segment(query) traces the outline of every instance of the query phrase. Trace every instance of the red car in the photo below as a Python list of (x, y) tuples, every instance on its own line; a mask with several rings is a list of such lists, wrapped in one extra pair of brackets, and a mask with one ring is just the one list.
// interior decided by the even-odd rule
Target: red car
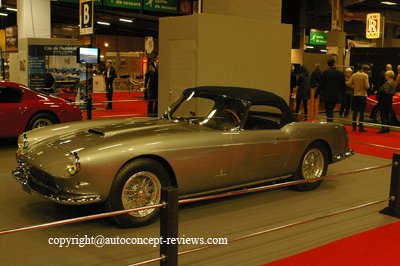
[(25, 131), (44, 126), (59, 123), (82, 120), (82, 115), (79, 107), (65, 100), (44, 93), (36, 92), (21, 84), (5, 81), (0, 81), (0, 138), (11, 138), (16, 137), (20, 134)]
[[(380, 111), (377, 107), (378, 101), (374, 95), (372, 95), (367, 98), (367, 103), (365, 113), (366, 111), (367, 115), (371, 117), (375, 123), (381, 124)], [(391, 114), (392, 124), (394, 125), (398, 125), (398, 121), (397, 117), (400, 117), (400, 92), (398, 92), (394, 95), (393, 100), (393, 105), (392, 107), (393, 111)]]

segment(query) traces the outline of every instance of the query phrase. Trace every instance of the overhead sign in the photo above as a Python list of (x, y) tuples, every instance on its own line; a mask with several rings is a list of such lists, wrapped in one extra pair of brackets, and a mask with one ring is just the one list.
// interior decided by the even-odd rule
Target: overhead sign
[(314, 32), (310, 31), (310, 39), (309, 44), (316, 45), (326, 45), (327, 41), (327, 35), (326, 33)]
[[(132, 0), (128, 1), (124, 0), (125, 1), (119, 0), (104, 0), (103, 5), (105, 6), (122, 8), (139, 9), (141, 9), (142, 5), (142, 0)], [(147, 2), (149, 2), (149, 0), (144, 0)], [(151, 0), (152, 2), (155, 0)]]
[(89, 0), (81, 0), (80, 5), (80, 35), (86, 35), (93, 34), (93, 17), (94, 19), (93, 10), (93, 1)]
[(177, 14), (178, 12), (178, 0), (144, 0), (143, 3), (143, 10), (148, 11), (162, 12), (173, 13)]
[(371, 39), (381, 38), (380, 37), (380, 13), (374, 13), (370, 14), (367, 14), (366, 29), (366, 38)]

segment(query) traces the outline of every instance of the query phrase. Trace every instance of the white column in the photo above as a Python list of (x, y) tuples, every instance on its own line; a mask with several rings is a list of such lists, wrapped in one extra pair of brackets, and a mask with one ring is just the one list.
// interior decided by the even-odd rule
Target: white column
[(51, 38), (51, 11), (50, 0), (17, 0), (17, 7), (18, 11), (17, 13), (18, 35), (18, 39), (31, 38)]

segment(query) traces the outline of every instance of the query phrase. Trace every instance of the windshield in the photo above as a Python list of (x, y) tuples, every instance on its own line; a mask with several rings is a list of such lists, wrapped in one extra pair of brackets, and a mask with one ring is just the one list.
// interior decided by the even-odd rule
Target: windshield
[(235, 99), (229, 97), (204, 93), (198, 93), (192, 92), (192, 93), (184, 96), (177, 101), (172, 107), (167, 114), (169, 119), (178, 120), (188, 120), (193, 123), (196, 123), (220, 130), (229, 130), (238, 127), (245, 114), (247, 104), (241, 100)]

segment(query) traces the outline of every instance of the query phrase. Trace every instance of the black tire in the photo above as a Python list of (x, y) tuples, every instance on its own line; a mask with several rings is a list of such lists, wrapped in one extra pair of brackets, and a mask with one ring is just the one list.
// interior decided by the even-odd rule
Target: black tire
[[(109, 212), (120, 210), (131, 209), (158, 204), (161, 199), (161, 188), (171, 185), (168, 173), (164, 167), (158, 162), (152, 159), (146, 158), (141, 158), (128, 163), (120, 169), (115, 178), (108, 197), (105, 203), (105, 209)], [(118, 225), (125, 228), (138, 227), (150, 224), (156, 220), (159, 216), (160, 208), (155, 208), (110, 217), (112, 221)]]
[(382, 124), (382, 121), (380, 116), (380, 112), (379, 108), (374, 108), (372, 112), (372, 116), (371, 114), (374, 123), (378, 124)]
[[(378, 124), (382, 124), (382, 120), (380, 115), (380, 111), (379, 108), (374, 108), (372, 112), (372, 118), (374, 123)], [(391, 125), (397, 126), (399, 123), (396, 116), (395, 112), (392, 109), (391, 112), (389, 114), (389, 120)]]
[[(326, 174), (328, 166), (328, 153), (326, 148), (324, 144), (320, 142), (314, 142), (309, 145), (306, 150), (302, 156), (299, 166), (292, 178), (293, 180), (297, 181), (323, 177)], [(319, 187), (323, 180), (316, 181), (312, 181), (295, 185), (294, 184), (293, 188), (300, 191), (308, 191), (313, 190)]]
[(59, 123), (59, 122), (56, 116), (53, 115), (48, 113), (38, 113), (34, 115), (33, 115), (28, 122), (27, 127), (26, 125), (26, 130), (30, 130), (36, 128), (38, 128), (50, 125)]

